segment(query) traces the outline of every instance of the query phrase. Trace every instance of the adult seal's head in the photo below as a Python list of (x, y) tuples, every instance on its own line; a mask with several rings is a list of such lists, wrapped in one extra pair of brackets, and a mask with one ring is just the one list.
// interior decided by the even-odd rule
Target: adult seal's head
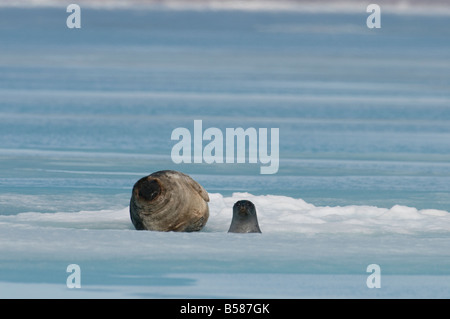
[(245, 200), (240, 200), (234, 204), (233, 209), (233, 215), (231, 224), (228, 232), (235, 233), (261, 233), (258, 222), (257, 218), (256, 209), (254, 205), (251, 201)]
[(156, 172), (137, 181), (133, 188), (130, 203), (130, 216), (133, 224), (137, 230), (172, 231), (185, 232), (198, 231), (202, 229), (208, 220), (209, 214), (209, 210), (208, 206), (209, 198), (208, 194), (204, 188), (190, 177), (183, 173), (171, 170), (165, 170)]

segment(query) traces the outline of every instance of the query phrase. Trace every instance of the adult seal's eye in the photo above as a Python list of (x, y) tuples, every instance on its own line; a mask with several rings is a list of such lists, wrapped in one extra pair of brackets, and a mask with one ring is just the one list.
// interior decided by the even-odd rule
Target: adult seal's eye
[(235, 203), (233, 207), (233, 215), (231, 224), (228, 232), (233, 233), (261, 233), (257, 218), (256, 209), (253, 203), (247, 200), (242, 200)]

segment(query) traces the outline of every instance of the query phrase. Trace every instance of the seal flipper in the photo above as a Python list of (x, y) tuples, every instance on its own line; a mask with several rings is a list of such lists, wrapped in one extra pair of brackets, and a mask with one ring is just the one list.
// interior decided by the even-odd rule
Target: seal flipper
[(194, 180), (190, 178), (189, 177), (186, 181), (194, 190), (198, 192), (201, 197), (204, 201), (209, 202), (209, 196), (207, 192), (199, 183)]

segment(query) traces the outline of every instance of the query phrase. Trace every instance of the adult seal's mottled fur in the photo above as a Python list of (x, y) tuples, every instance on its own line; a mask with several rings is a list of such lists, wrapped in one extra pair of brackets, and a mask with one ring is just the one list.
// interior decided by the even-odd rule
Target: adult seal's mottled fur
[(242, 200), (235, 203), (233, 207), (233, 215), (231, 224), (228, 232), (235, 233), (261, 233), (258, 222), (257, 218), (256, 209), (253, 203), (247, 200)]
[(180, 172), (169, 170), (165, 170), (156, 172), (137, 181), (133, 188), (130, 203), (130, 216), (133, 224), (137, 230), (169, 231), (186, 232), (198, 231), (202, 229), (206, 223), (209, 217), (209, 210), (208, 206), (209, 198), (208, 194), (204, 188), (189, 176)]

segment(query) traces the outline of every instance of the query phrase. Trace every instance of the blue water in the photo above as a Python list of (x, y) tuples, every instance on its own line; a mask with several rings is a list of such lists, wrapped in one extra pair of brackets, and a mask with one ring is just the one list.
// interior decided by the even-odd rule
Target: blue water
[[(425, 209), (450, 211), (450, 19), (446, 16), (383, 15), (382, 29), (369, 30), (366, 26), (366, 14), (337, 14), (270, 12), (137, 10), (104, 10), (82, 9), (82, 29), (68, 29), (65, 24), (67, 14), (64, 9), (0, 9), (0, 215), (13, 215), (23, 212), (73, 212), (120, 208), (128, 206), (132, 186), (141, 177), (161, 169), (176, 169), (191, 175), (211, 193), (230, 195), (234, 192), (281, 195), (302, 199), (317, 206), (371, 205), (389, 208), (396, 204)], [(195, 119), (203, 120), (203, 128), (280, 128), (280, 165), (278, 174), (259, 175), (260, 164), (173, 164), (170, 155), (173, 144), (170, 133), (179, 126), (192, 130)]]
[[(0, 125), (0, 188), (1, 192), (36, 194), (51, 192), (76, 193), (124, 194), (121, 200), (127, 201), (128, 192), (137, 177), (161, 169), (177, 169), (193, 175), (211, 192), (246, 191), (257, 194), (279, 194), (302, 198), (317, 205), (370, 204), (385, 207), (400, 204), (421, 208), (449, 209), (450, 173), (450, 20), (446, 17), (384, 15), (382, 29), (367, 29), (364, 14), (313, 14), (289, 13), (115, 10), (82, 10), (82, 29), (68, 29), (65, 25), (66, 13), (60, 9), (1, 9), (0, 14)], [(259, 176), (259, 164), (227, 165), (173, 164), (169, 155), (175, 142), (170, 140), (172, 130), (178, 127), (193, 129), (193, 119), (202, 119), (204, 127), (280, 128), (280, 170), (275, 176)], [(1, 214), (15, 213), (13, 207), (6, 205)], [(123, 171), (123, 176), (107, 174)], [(105, 172), (100, 176), (89, 172)]]

